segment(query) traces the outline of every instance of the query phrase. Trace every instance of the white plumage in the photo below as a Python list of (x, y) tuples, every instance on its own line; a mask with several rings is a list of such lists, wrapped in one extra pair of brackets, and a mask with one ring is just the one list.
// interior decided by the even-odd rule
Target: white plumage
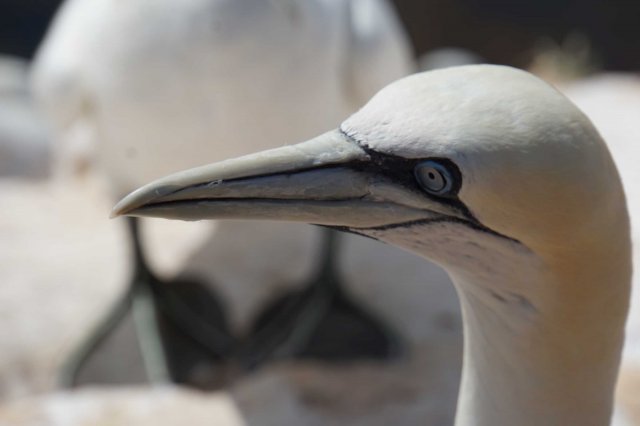
[(337, 1), (190, 0), (178, 3), (171, 1), (147, 1), (127, 2), (71, 0), (63, 5), (37, 57), (34, 74), (36, 92), (61, 136), (80, 125), (90, 128), (99, 162), (109, 175), (116, 193), (123, 193), (149, 180), (175, 170), (294, 141), (334, 126), (342, 116), (359, 106), (382, 85), (411, 71), (409, 51), (399, 24), (386, 3), (377, 0)]

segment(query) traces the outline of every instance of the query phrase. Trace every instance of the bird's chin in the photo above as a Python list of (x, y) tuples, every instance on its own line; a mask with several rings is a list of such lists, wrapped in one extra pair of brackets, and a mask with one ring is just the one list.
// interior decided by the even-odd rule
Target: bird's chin
[(366, 227), (347, 227), (333, 226), (332, 228), (381, 241), (415, 252), (421, 253), (431, 260), (441, 264), (449, 263), (441, 256), (443, 252), (456, 253), (458, 249), (449, 246), (452, 241), (456, 241), (460, 244), (465, 244), (469, 241), (491, 241), (501, 247), (507, 247), (507, 250), (522, 250), (530, 252), (528, 248), (519, 241), (499, 233), (479, 223), (433, 212), (433, 214), (421, 219), (409, 221), (390, 223), (382, 226)]

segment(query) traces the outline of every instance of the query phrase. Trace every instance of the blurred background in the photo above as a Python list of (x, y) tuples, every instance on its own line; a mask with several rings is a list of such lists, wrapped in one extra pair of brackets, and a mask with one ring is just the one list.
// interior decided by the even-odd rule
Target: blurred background
[[(385, 84), (412, 72), (473, 63), (505, 64), (529, 70), (559, 88), (587, 113), (610, 144), (626, 185), (639, 181), (640, 62), (640, 2), (583, 0), (525, 1), (455, 0), (292, 0), (88, 1), (5, 0), (0, 12), (0, 425), (196, 424), (317, 425), (453, 424), (461, 357), (461, 320), (454, 292), (443, 271), (408, 254), (352, 236), (338, 238), (303, 225), (145, 221), (141, 231), (123, 219), (107, 220), (114, 200), (147, 181), (177, 170), (311, 137), (336, 126)], [(616, 403), (616, 424), (640, 425), (640, 317), (633, 305)], [(640, 201), (627, 186), (633, 221), (640, 212)]]
[[(479, 0), (422, 1), (412, 0), (394, 0), (393, 2), (411, 40), (416, 54), (421, 55), (434, 49), (445, 47), (456, 47), (468, 49), (491, 62), (523, 67), (530, 65), (537, 46), (541, 43), (554, 42), (559, 45), (571, 34), (580, 34), (587, 40), (603, 70), (635, 71), (640, 64), (640, 59), (633, 53), (640, 34), (636, 21), (640, 11), (640, 5), (633, 1), (610, 1), (604, 2), (595, 0), (529, 1), (507, 2)], [(62, 1), (32, 0), (4, 0), (1, 18), (0, 47), (3, 53), (31, 59), (44, 35), (50, 20)]]
[[(604, 2), (595, 0), (529, 1), (507, 2), (479, 0), (422, 1), (412, 0), (393, 0), (393, 4), (411, 40), (415, 54), (421, 55), (434, 49), (445, 47), (457, 47), (470, 50), (489, 62), (525, 67), (530, 65), (541, 43), (554, 43), (560, 46), (570, 35), (577, 34), (584, 38), (601, 68), (606, 70), (631, 71), (638, 69), (640, 61), (633, 53), (640, 34), (636, 21), (640, 11), (640, 5), (633, 1), (610, 1)], [(32, 57), (61, 1), (33, 0), (4, 0), (0, 34), (0, 48), (3, 53), (28, 59)]]

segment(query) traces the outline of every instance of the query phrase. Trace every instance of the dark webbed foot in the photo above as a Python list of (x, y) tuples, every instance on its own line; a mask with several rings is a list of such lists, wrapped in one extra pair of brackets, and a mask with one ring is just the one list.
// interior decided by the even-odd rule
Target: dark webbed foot
[(241, 350), (240, 357), (243, 364), (250, 369), (272, 359), (300, 357), (321, 359), (333, 361), (347, 361), (359, 359), (388, 359), (400, 353), (400, 340), (384, 323), (367, 310), (354, 302), (344, 291), (337, 268), (339, 236), (336, 231), (325, 229), (323, 233), (323, 245), (320, 264), (315, 276), (308, 285), (297, 291), (288, 293), (278, 298), (267, 306), (257, 317), (253, 327)]
[(203, 389), (217, 389), (227, 384), (231, 370), (230, 360), (234, 351), (236, 342), (231, 334), (223, 306), (218, 298), (212, 293), (210, 288), (193, 279), (179, 278), (164, 284), (160, 293), (156, 295), (159, 312), (160, 329), (173, 382), (192, 386)]

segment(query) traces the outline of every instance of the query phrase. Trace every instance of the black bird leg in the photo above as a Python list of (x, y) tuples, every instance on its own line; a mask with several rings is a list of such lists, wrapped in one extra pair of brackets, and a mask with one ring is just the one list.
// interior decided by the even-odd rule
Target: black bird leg
[(91, 333), (72, 354), (62, 368), (60, 383), (65, 388), (76, 386), (78, 373), (91, 356), (122, 321), (131, 309), (146, 374), (150, 383), (165, 383), (171, 381), (188, 384), (188, 370), (190, 366), (185, 364), (206, 361), (210, 363), (228, 357), (236, 343), (229, 332), (221, 305), (204, 286), (192, 280), (179, 279), (169, 283), (159, 280), (148, 266), (141, 243), (139, 232), (139, 219), (127, 218), (134, 260), (133, 276), (124, 294), (112, 307)]
[(149, 380), (153, 382), (166, 382), (169, 378), (165, 353), (161, 341), (156, 319), (157, 313), (152, 298), (152, 291), (148, 281), (154, 278), (147, 266), (139, 238), (138, 218), (127, 218), (128, 225), (134, 259), (134, 267), (133, 276), (123, 295), (111, 307), (103, 319), (95, 326), (93, 330), (69, 357), (63, 366), (60, 377), (60, 385), (65, 388), (74, 387), (80, 370), (87, 362), (91, 356), (124, 319), (128, 311), (132, 308), (136, 330), (140, 339), (140, 348)]

